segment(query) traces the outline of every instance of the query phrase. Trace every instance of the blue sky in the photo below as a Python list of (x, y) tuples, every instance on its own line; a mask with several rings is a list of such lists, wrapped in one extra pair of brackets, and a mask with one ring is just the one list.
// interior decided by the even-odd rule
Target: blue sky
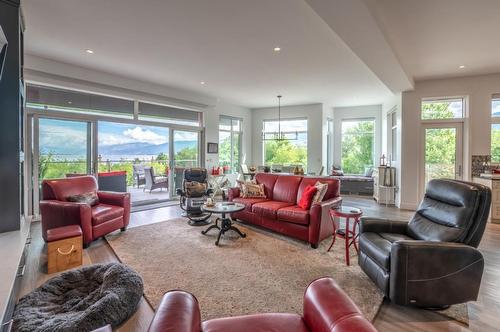
[[(40, 149), (42, 153), (46, 153), (51, 152), (56, 155), (66, 155), (81, 156), (86, 154), (87, 136), (87, 125), (83, 122), (49, 119), (42, 118), (39, 122), (40, 124)], [(142, 126), (131, 124), (126, 124), (107, 122), (98, 122), (98, 146), (107, 146), (131, 143), (146, 143), (154, 145), (164, 144), (168, 142), (169, 129), (164, 127)], [(174, 136), (174, 141), (197, 141), (197, 133), (175, 131)]]

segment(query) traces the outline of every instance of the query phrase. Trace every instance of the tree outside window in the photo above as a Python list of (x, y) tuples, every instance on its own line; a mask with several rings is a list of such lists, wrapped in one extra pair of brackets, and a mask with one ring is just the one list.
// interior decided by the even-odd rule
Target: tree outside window
[(342, 139), (341, 143), (342, 151), (342, 168), (345, 174), (364, 174), (367, 167), (368, 168), (373, 167), (374, 151), (374, 120), (344, 120), (342, 123)]
[(491, 161), (494, 163), (500, 163), (500, 99), (492, 99), (492, 115), (491, 138)]
[(263, 140), (264, 158), (264, 164), (269, 166), (276, 165), (290, 166), (295, 165), (299, 165), (306, 169), (307, 169), (307, 119), (290, 119), (288, 120), (281, 120), (278, 126), (278, 121), (274, 120), (267, 120), (263, 122), (264, 130), (264, 134), (268, 137), (272, 138), (274, 133), (276, 133), (280, 130), (290, 139), (282, 140)]
[(224, 116), (221, 115), (219, 125), (219, 165), (229, 167), (229, 172), (234, 173), (238, 171), (241, 160), (241, 131), (242, 121), (241, 119)]

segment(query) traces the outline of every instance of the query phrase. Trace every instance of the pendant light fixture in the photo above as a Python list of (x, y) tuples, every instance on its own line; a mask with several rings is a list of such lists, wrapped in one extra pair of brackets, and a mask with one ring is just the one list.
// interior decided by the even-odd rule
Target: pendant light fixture
[(298, 133), (297, 131), (293, 132), (288, 131), (286, 132), (281, 131), (281, 100), (282, 96), (278, 94), (277, 99), (278, 97), (278, 131), (272, 132), (267, 132), (263, 131), (262, 134), (262, 140), (267, 141), (276, 141), (293, 140), (297, 140), (298, 138)]

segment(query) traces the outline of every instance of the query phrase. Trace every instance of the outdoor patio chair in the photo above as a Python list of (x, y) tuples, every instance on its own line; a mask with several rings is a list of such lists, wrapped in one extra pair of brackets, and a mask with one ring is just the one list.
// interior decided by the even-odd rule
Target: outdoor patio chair
[(145, 185), (144, 190), (144, 192), (147, 188), (151, 194), (152, 190), (158, 189), (163, 190), (161, 189), (165, 188), (168, 190), (168, 177), (164, 176), (155, 176), (153, 167), (144, 167)]
[(139, 186), (143, 185), (146, 183), (145, 178), (145, 170), (144, 172), (145, 166), (142, 164), (134, 164), (133, 167), (133, 177), (135, 185), (137, 185), (137, 188), (139, 188)]

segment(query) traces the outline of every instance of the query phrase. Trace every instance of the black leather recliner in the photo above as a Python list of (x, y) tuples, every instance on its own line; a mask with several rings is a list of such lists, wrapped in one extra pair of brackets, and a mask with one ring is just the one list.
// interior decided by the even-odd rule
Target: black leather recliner
[(362, 269), (394, 304), (437, 308), (472, 301), (477, 299), (484, 266), (483, 256), (477, 249), (486, 225), (491, 203), (491, 190), (480, 184), (444, 179), (430, 180), (427, 186), (425, 196), (412, 219), (408, 222), (369, 218), (361, 218), (360, 224), (359, 253), (359, 264)]
[(182, 184), (183, 188), (178, 188), (177, 193), (180, 198), (180, 207), (186, 212), (185, 216), (189, 219), (189, 224), (193, 226), (199, 226), (208, 224), (211, 213), (209, 213), (202, 211), (201, 207), (212, 193), (212, 189), (208, 188), (208, 174), (206, 168), (186, 168), (183, 173), (183, 179)]

